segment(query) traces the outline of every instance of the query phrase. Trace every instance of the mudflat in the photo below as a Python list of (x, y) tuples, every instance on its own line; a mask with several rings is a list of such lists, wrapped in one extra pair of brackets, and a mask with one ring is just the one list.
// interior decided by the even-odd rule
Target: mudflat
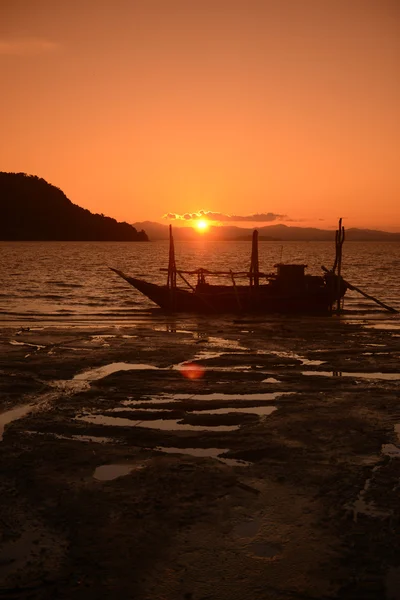
[(104, 326), (42, 326), (2, 328), (0, 335), (0, 465), (0, 597), (36, 600), (60, 598), (160, 600), (327, 599), (400, 599), (400, 536), (399, 513), (400, 467), (400, 334), (398, 320), (382, 328), (371, 323), (334, 318), (318, 319), (283, 318), (172, 318), (153, 316), (128, 324)]

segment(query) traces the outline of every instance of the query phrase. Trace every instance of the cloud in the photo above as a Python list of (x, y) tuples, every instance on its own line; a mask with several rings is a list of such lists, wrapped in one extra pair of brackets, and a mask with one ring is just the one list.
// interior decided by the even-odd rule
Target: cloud
[(213, 221), (217, 221), (222, 223), (233, 222), (258, 222), (256, 223), (270, 222), (278, 220), (288, 220), (287, 216), (282, 214), (278, 214), (270, 212), (266, 213), (258, 213), (246, 216), (238, 215), (230, 215), (222, 213), (209, 211), (200, 210), (200, 211), (193, 213), (178, 214), (174, 213), (168, 213), (163, 216), (164, 219), (175, 220), (195, 220), (203, 218)]
[(54, 42), (41, 38), (27, 37), (18, 38), (0, 39), (0, 55), (19, 56), (35, 55), (44, 53), (55, 50), (59, 45)]

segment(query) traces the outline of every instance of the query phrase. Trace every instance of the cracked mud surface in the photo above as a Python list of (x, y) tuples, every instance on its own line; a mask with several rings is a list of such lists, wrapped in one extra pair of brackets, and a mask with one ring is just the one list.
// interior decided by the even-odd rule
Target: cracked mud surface
[(400, 339), (397, 327), (379, 329), (338, 319), (174, 319), (150, 317), (128, 326), (86, 327), (4, 328), (0, 333), (0, 449), (2, 469), (0, 484), (0, 597), (25, 599), (70, 598), (162, 600), (323, 599), (400, 599), (399, 542), (400, 443), (399, 439)]

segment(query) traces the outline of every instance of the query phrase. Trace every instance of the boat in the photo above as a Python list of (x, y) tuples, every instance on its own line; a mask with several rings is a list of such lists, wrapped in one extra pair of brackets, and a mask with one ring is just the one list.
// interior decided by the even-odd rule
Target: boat
[[(246, 313), (331, 314), (335, 308), (340, 311), (340, 304), (347, 290), (347, 284), (340, 275), (341, 255), (341, 248), (344, 238), (344, 229), (340, 224), (340, 234), (343, 238), (337, 236), (335, 265), (332, 270), (326, 269), (322, 276), (306, 274), (307, 265), (279, 263), (274, 266), (275, 271), (270, 273), (259, 272), (258, 249), (258, 231), (253, 232), (251, 259), (249, 270), (244, 272), (222, 271), (211, 271), (201, 268), (192, 271), (176, 269), (174, 243), (171, 225), (170, 233), (169, 266), (159, 270), (168, 272), (166, 285), (160, 285), (127, 275), (120, 270), (110, 267), (115, 273), (165, 311), (171, 313), (194, 313), (201, 314), (230, 313)], [(209, 283), (209, 277), (230, 278), (230, 283), (225, 285)], [(177, 276), (185, 286), (177, 286)], [(189, 277), (196, 277), (195, 283), (191, 283)], [(238, 283), (240, 279), (248, 279), (246, 283)], [(338, 267), (339, 274), (335, 274)]]
[[(331, 313), (333, 304), (338, 297), (335, 283), (328, 275), (320, 276), (307, 275), (304, 271), (305, 265), (279, 264), (277, 268), (277, 273), (267, 275), (268, 283), (256, 285), (215, 285), (205, 282), (206, 275), (223, 275), (223, 272), (210, 272), (204, 269), (199, 269), (195, 271), (177, 271), (178, 274), (198, 275), (198, 281), (194, 289), (172, 288), (167, 285), (159, 285), (140, 279), (128, 276), (116, 269), (111, 269), (131, 285), (165, 311), (170, 312), (209, 313), (231, 313), (235, 312), (254, 313), (277, 313), (312, 314)], [(339, 298), (344, 296), (346, 288), (343, 284)], [(235, 277), (239, 274), (231, 273)]]

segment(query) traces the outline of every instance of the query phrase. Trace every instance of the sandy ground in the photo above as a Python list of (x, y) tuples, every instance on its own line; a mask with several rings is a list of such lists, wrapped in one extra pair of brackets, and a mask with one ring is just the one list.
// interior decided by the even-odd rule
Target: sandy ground
[[(0, 598), (37, 599), (237, 600), (250, 599), (400, 599), (400, 531), (399, 522), (400, 456), (399, 443), (400, 330), (379, 330), (338, 319), (173, 319), (151, 317), (130, 326), (84, 327), (4, 328), (0, 335), (0, 461)], [(188, 369), (187, 360), (203, 368)]]

